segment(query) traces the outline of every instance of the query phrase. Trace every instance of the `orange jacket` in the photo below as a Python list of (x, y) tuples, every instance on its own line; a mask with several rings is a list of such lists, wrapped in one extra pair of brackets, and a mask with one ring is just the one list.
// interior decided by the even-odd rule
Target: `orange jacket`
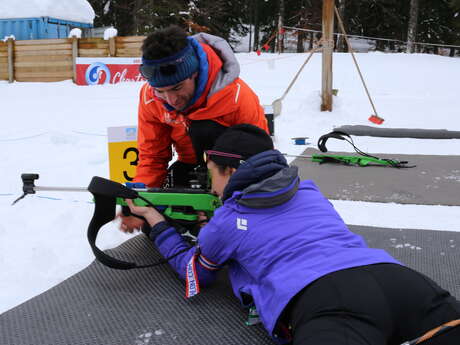
[(267, 123), (263, 109), (256, 95), (245, 82), (238, 78), (229, 83), (218, 91), (210, 95), (210, 91), (215, 81), (222, 69), (222, 61), (210, 46), (200, 43), (207, 56), (209, 65), (208, 72), (208, 82), (202, 95), (188, 110), (185, 115), (176, 111), (167, 111), (162, 101), (155, 97), (152, 87), (147, 83), (141, 88), (138, 115), (138, 142), (139, 158), (136, 175), (133, 181), (145, 183), (148, 187), (160, 187), (164, 182), (167, 172), (168, 163), (172, 158), (172, 147), (174, 146), (179, 161), (186, 163), (197, 163), (191, 140), (187, 132), (188, 124), (193, 120), (212, 120), (224, 126), (232, 126), (237, 124), (246, 123), (252, 124), (268, 131)]

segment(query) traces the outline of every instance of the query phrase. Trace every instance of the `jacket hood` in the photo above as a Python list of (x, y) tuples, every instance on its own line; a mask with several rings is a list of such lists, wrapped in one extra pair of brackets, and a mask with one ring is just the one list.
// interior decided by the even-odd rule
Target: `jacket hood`
[(223, 65), (213, 83), (209, 92), (209, 96), (219, 91), (231, 83), (239, 77), (240, 71), (240, 67), (231, 47), (225, 39), (205, 33), (199, 33), (192, 36), (194, 39), (211, 47), (221, 60)]
[(223, 200), (233, 198), (235, 202), (241, 205), (253, 208), (267, 208), (276, 206), (289, 201), (297, 192), (299, 181), (297, 166), (289, 167), (284, 156), (278, 150), (270, 150), (255, 155), (240, 165), (240, 166), (232, 176), (224, 191)]

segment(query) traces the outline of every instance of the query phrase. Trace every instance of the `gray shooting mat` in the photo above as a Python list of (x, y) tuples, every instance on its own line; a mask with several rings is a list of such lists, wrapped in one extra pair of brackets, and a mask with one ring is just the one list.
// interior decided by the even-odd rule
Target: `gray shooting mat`
[[(403, 204), (443, 205), (460, 206), (460, 156), (411, 155), (393, 154), (376, 154), (380, 158), (394, 159), (404, 161), (408, 161), (410, 165), (417, 165), (413, 168), (402, 169), (380, 166), (369, 166), (365, 167), (351, 166), (330, 163), (320, 164), (305, 158), (296, 158), (291, 164), (299, 167), (299, 173), (302, 179), (311, 179), (316, 183), (324, 195), (331, 199), (376, 202), (391, 202)], [(302, 155), (322, 154), (317, 149), (307, 148)], [(325, 154), (352, 155), (352, 153), (340, 152), (329, 152)]]
[[(368, 245), (371, 247), (384, 249), (394, 257), (404, 264), (430, 277), (442, 287), (447, 290), (458, 299), (460, 299), (460, 232), (405, 229), (396, 229), (361, 226), (348, 226), (352, 231), (364, 237)], [(403, 285), (400, 289), (404, 289)]]
[[(185, 296), (185, 286), (168, 264), (146, 269), (137, 269), (125, 271), (111, 269), (95, 261), (85, 269), (40, 295), (0, 315), (0, 345), (215, 345), (274, 344), (268, 336), (262, 326), (245, 326), (247, 315), (234, 297), (225, 274), (221, 275), (213, 287), (203, 289), (199, 295), (187, 300)], [(109, 251), (111, 256), (141, 264), (158, 261), (161, 256), (147, 238), (142, 234), (127, 241), (115, 249)]]
[[(198, 295), (189, 300), (184, 299), (184, 285), (168, 265), (139, 270), (121, 271), (110, 269), (94, 261), (90, 266), (42, 294), (0, 315), (0, 345), (196, 345), (255, 345), (274, 344), (260, 325), (245, 326), (246, 315), (231, 291), (225, 274), (221, 275), (215, 285), (205, 289)], [(458, 298), (460, 297), (460, 277), (458, 263), (460, 259), (460, 233), (422, 230), (406, 230), (350, 226), (352, 230), (365, 237), (370, 246), (384, 248), (405, 264), (428, 275)], [(124, 260), (146, 263), (159, 259), (160, 255), (143, 234), (127, 241), (115, 249), (108, 251), (112, 255)]]

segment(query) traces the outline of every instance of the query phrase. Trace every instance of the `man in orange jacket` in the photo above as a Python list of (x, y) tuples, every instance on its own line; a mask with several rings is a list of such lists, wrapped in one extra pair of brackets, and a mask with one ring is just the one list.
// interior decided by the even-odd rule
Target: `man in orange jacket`
[[(186, 185), (189, 172), (199, 164), (203, 151), (212, 148), (215, 140), (226, 128), (237, 124), (246, 123), (260, 127), (268, 132), (267, 121), (257, 96), (244, 81), (239, 78), (239, 65), (229, 44), (222, 38), (203, 33), (188, 37), (185, 31), (176, 25), (153, 32), (144, 40), (142, 48), (143, 55), (140, 70), (148, 82), (141, 87), (138, 116), (138, 140), (139, 160), (134, 182), (141, 182), (150, 187), (160, 187), (164, 185), (168, 171), (168, 165), (172, 158), (172, 148), (177, 152), (177, 161), (169, 167), (176, 185)], [(139, 218), (122, 216), (121, 229), (130, 232), (141, 227), (143, 223)]]

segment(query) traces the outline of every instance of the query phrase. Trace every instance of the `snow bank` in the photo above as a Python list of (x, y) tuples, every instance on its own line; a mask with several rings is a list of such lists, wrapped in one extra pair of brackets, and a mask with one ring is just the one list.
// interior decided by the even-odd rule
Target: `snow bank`
[(71, 38), (73, 37), (80, 38), (82, 37), (82, 33), (81, 29), (77, 28), (73, 28), (70, 32), (68, 37)]
[(14, 40), (15, 40), (15, 36), (13, 35), (8, 35), (10, 36), (5, 36), (3, 39), (4, 42), (7, 42), (10, 38)]
[(116, 29), (112, 27), (107, 29), (104, 32), (104, 40), (108, 40), (113, 37), (116, 37), (118, 33)]

